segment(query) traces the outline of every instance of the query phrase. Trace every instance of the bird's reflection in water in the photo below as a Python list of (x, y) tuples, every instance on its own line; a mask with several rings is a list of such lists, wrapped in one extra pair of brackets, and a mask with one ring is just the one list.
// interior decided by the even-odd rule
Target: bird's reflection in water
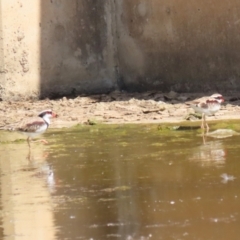
[(224, 148), (224, 146), (221, 140), (216, 140), (208, 139), (206, 135), (202, 135), (203, 140), (203, 144), (193, 149), (193, 153), (190, 158), (190, 160), (194, 161), (198, 161), (203, 165), (220, 165), (225, 164), (226, 158), (226, 151)]
[(31, 148), (29, 148), (28, 151), (27, 157), (26, 158), (29, 162), (34, 160), (33, 159)]
[(206, 134), (205, 133), (204, 131), (202, 135), (203, 143), (204, 144), (206, 144), (207, 138)]
[(49, 154), (49, 152), (48, 151), (44, 151), (39, 154), (40, 153), (33, 150), (35, 149), (30, 148), (29, 149), (26, 159), (28, 160), (28, 164), (22, 170), (26, 169), (27, 168), (28, 170), (33, 172), (33, 173), (32, 177), (41, 178), (45, 180), (48, 188), (49, 188), (50, 192), (54, 192), (55, 188), (55, 178), (53, 169), (51, 165), (47, 162), (47, 158)]
[(42, 161), (46, 161), (46, 157), (47, 158), (49, 154), (47, 151), (43, 151), (40, 155), (39, 153), (36, 154), (32, 148), (28, 148), (28, 153), (26, 157), (26, 159), (30, 162), (34, 162), (35, 160), (37, 161), (41, 160)]

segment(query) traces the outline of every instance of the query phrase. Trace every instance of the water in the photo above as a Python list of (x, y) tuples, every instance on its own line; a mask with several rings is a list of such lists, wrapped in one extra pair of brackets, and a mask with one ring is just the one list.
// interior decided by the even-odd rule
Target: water
[[(50, 130), (43, 136), (50, 142), (47, 146), (40, 143), (34, 143), (30, 153), (26, 142), (7, 142), (0, 144), (1, 204), (0, 227), (0, 239), (6, 240), (11, 239), (48, 239), (87, 239), (91, 240), (118, 239), (130, 240), (161, 239), (239, 239), (240, 231), (240, 176), (239, 146), (240, 136), (235, 136), (223, 139), (206, 138), (204, 143), (197, 130), (173, 131), (159, 129), (156, 125), (127, 125), (100, 126), (96, 125), (63, 130)], [(0, 132), (0, 138), (12, 140), (23, 136)]]

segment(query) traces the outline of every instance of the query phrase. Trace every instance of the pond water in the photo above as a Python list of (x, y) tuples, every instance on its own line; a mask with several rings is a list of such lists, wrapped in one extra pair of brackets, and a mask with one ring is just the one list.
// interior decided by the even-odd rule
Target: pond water
[[(96, 125), (60, 130), (49, 130), (44, 136), (49, 142), (48, 146), (34, 142), (30, 153), (26, 142), (1, 142), (0, 147), (1, 200), (0, 205), (1, 212), (0, 219), (0, 239), (6, 240), (11, 239), (45, 240), (60, 239), (88, 239), (94, 240), (117, 239), (135, 240), (156, 239), (209, 239), (239, 239), (240, 233), (240, 150), (239, 146), (240, 136), (218, 139), (208, 137), (204, 142), (197, 129), (171, 131), (160, 128), (156, 125), (118, 125), (104, 126)], [(10, 139), (16, 137), (11, 133), (1, 133), (0, 138)]]

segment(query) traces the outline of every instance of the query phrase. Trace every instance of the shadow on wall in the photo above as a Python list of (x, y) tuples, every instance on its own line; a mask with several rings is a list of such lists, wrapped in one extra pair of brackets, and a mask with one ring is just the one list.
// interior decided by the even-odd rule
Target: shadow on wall
[(240, 13), (240, 3), (233, 0), (225, 2), (203, 0), (202, 2), (192, 1), (187, 4), (181, 1), (135, 0), (130, 1), (122, 0), (117, 1), (75, 0), (71, 1), (55, 0), (41, 1), (41, 97), (54, 97), (68, 95), (74, 96), (80, 93), (105, 93), (115, 89), (126, 90), (131, 92), (152, 90), (186, 92), (212, 91), (217, 92), (240, 89), (240, 58), (238, 53), (240, 49), (240, 42), (238, 38)]
[(99, 1), (93, 0), (87, 1), (83, 0), (65, 1), (49, 0), (51, 1), (41, 1), (41, 87), (41, 98), (48, 96), (52, 98), (60, 96), (72, 95), (73, 96), (82, 93), (99, 93), (109, 91), (115, 88), (114, 78), (115, 78), (113, 42), (111, 35), (112, 20), (111, 11), (112, 3), (109, 1)]
[[(143, 91), (147, 90), (178, 91), (190, 92), (235, 90), (240, 89), (240, 58), (238, 53), (240, 49), (240, 42), (238, 37), (240, 18), (240, 3), (236, 1), (225, 2), (221, 2), (214, 0), (210, 2), (206, 0), (200, 1), (193, 1), (187, 2), (174, 0), (170, 2), (166, 0), (160, 1), (157, 0), (143, 1), (136, 0), (128, 1), (117, 1), (118, 8), (117, 17), (117, 29), (121, 33), (119, 41), (119, 64), (121, 78), (129, 90), (136, 90)], [(139, 54), (135, 53), (140, 51), (143, 64), (136, 68), (139, 63)], [(129, 51), (129, 44), (130, 40), (135, 47)], [(136, 56), (134, 60), (134, 53)]]

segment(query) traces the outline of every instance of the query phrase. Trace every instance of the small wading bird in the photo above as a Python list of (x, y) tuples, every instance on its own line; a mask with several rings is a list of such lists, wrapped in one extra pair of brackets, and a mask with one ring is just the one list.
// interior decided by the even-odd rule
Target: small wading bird
[[(41, 112), (40, 112), (38, 116), (38, 117), (26, 119), (21, 122), (18, 124), (10, 125), (2, 127), (0, 129), (3, 129), (12, 131), (16, 131), (28, 136), (27, 140), (29, 148), (30, 146), (30, 139), (39, 135), (45, 132), (48, 128), (50, 124), (50, 118), (52, 117), (56, 117), (57, 115), (50, 110), (45, 110)], [(47, 141), (43, 139), (39, 141), (41, 141), (45, 143), (47, 143)]]
[(221, 103), (225, 102), (224, 101), (224, 99), (222, 95), (220, 94), (214, 94), (209, 97), (204, 97), (197, 100), (195, 100), (192, 102), (188, 102), (189, 105), (196, 111), (194, 112), (201, 113), (202, 115), (202, 121), (201, 128), (203, 128), (204, 129), (206, 127), (208, 133), (209, 127), (206, 121), (206, 116), (210, 115), (214, 115), (217, 111), (219, 111), (221, 107)]

